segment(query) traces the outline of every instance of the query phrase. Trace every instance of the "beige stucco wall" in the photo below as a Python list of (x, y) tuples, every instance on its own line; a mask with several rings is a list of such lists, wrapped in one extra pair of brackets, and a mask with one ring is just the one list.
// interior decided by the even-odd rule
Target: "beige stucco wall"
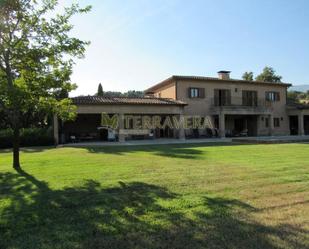
[[(177, 94), (178, 98), (188, 103), (188, 106), (184, 108), (185, 113), (192, 113), (202, 115), (206, 115), (210, 113), (212, 104), (213, 104), (214, 92), (215, 89), (231, 89), (231, 98), (233, 104), (233, 99), (235, 104), (241, 104), (242, 96), (242, 91), (245, 90), (257, 91), (259, 101), (265, 101), (265, 92), (271, 91), (275, 91), (280, 93), (280, 101), (276, 102), (271, 102), (271, 112), (274, 118), (283, 118), (283, 121), (280, 120), (280, 127), (274, 128), (274, 135), (284, 135), (289, 133), (289, 123), (287, 114), (286, 109), (286, 87), (271, 85), (261, 85), (245, 83), (238, 83), (232, 84), (229, 82), (226, 83), (217, 81), (213, 82), (188, 82), (184, 81), (177, 84)], [(205, 99), (192, 99), (188, 98), (188, 87), (196, 87), (205, 88)], [(267, 135), (269, 131), (261, 121), (258, 131), (258, 135)], [(235, 111), (240, 114), (244, 111), (240, 109)], [(263, 118), (260, 115), (259, 119)], [(246, 114), (245, 112), (242, 114)]]
[(169, 98), (176, 99), (176, 86), (175, 82), (173, 82), (169, 84), (165, 86), (164, 86), (156, 91), (154, 95), (156, 96), (154, 97)]
[[(274, 118), (280, 118), (280, 123), (280, 127), (275, 127), (273, 131), (273, 135), (285, 135), (289, 134), (289, 121), (286, 108), (286, 86), (272, 84), (272, 85), (265, 84), (265, 85), (260, 84), (237, 82), (234, 83), (222, 81), (208, 81), (177, 81), (176, 86), (176, 95), (178, 100), (184, 101), (189, 104), (184, 109), (184, 113), (187, 115), (200, 115), (202, 116), (213, 115), (214, 93), (214, 89), (231, 89), (231, 94), (232, 104), (241, 104), (242, 98), (242, 91), (245, 90), (257, 91), (259, 101), (265, 101), (265, 92), (271, 91), (280, 92), (280, 101), (276, 102), (271, 102), (271, 105), (267, 112), (250, 112), (247, 110), (240, 108), (234, 107), (226, 114), (242, 114), (253, 115), (251, 114), (259, 115), (258, 122), (258, 135), (269, 135), (269, 128), (265, 127), (265, 122), (262, 121), (262, 116), (267, 117), (272, 114)], [(201, 99), (198, 98), (192, 99), (188, 97), (188, 89), (189, 87), (205, 88), (205, 98)], [(173, 94), (167, 97), (174, 98)], [(161, 91), (157, 90), (156, 94)], [(172, 89), (170, 86), (168, 89)], [(282, 117), (284, 121), (281, 121)], [(167, 93), (166, 89), (164, 89)]]

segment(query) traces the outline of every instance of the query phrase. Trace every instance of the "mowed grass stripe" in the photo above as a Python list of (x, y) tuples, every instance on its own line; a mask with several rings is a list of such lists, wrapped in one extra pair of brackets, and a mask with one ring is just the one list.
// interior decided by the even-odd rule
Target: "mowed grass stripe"
[(205, 146), (201, 144), (115, 147), (61, 148), (27, 148), (21, 154), (23, 172), (16, 172), (11, 167), (11, 154), (7, 151), (0, 151), (0, 248), (16, 249), (27, 248), (138, 248), (241, 248), (307, 248), (309, 239), (309, 205), (309, 144), (290, 144), (218, 146)]

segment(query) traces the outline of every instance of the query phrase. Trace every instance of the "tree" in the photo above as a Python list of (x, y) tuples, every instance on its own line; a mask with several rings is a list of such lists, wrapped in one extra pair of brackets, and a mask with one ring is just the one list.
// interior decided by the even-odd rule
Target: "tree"
[(287, 93), (287, 99), (289, 103), (299, 103), (299, 97), (301, 93), (302, 92), (294, 91), (290, 91), (288, 92)]
[(144, 92), (142, 91), (129, 90), (129, 91), (124, 93), (123, 96), (127, 97), (131, 97), (134, 98), (132, 97), (139, 98), (144, 97)]
[(242, 75), (242, 79), (248, 81), (253, 81), (253, 72), (246, 72)]
[(102, 85), (101, 82), (98, 86), (97, 96), (103, 96), (104, 94)]
[[(142, 91), (129, 90), (129, 91), (122, 93), (123, 92), (111, 91), (105, 91), (102, 96), (111, 98), (114, 97), (122, 97), (135, 98), (139, 98), (144, 97), (144, 92)], [(96, 96), (100, 96), (97, 92)], [(99, 93), (99, 90), (98, 91)]]
[(53, 114), (57, 115), (64, 120), (73, 119), (75, 115), (75, 108), (72, 103), (68, 98), (60, 98), (58, 93), (65, 92), (69, 92), (76, 88), (76, 85), (71, 83), (70, 78), (74, 62), (73, 58), (82, 58), (85, 51), (85, 46), (89, 43), (69, 36), (69, 33), (73, 27), (69, 22), (70, 19), (74, 14), (88, 12), (91, 7), (81, 8), (76, 4), (74, 4), (64, 10), (63, 14), (52, 15), (57, 4), (57, 0), (46, 0), (42, 1), (30, 0), (0, 0), (0, 111), (4, 111), (8, 119), (8, 126), (12, 129), (14, 134), (13, 143), (13, 168), (20, 169), (19, 154), (20, 129), (23, 128), (24, 118), (24, 114), (29, 112), (38, 113)]
[(278, 75), (275, 74), (275, 70), (271, 67), (265, 67), (262, 73), (256, 77), (257, 82), (258, 81), (269, 82), (277, 83), (281, 82), (282, 77)]
[(104, 97), (110, 97), (108, 98), (117, 97), (122, 97), (122, 93), (121, 92), (109, 91), (105, 91), (104, 93)]

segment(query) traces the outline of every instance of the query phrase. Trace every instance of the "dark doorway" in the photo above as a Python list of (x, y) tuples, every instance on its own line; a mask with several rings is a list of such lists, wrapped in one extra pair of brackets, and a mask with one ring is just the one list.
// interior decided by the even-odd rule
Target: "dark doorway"
[(304, 129), (305, 135), (309, 135), (309, 115), (305, 115), (304, 118)]
[(253, 115), (228, 115), (227, 118), (226, 122), (226, 126), (230, 134), (228, 135), (237, 137), (240, 136), (257, 136), (257, 117), (259, 116)]
[(257, 120), (258, 116), (253, 116), (254, 115), (250, 116), (247, 116), (247, 122), (248, 136), (257, 136)]
[(238, 132), (239, 133), (246, 129), (247, 129), (247, 123), (246, 119), (242, 118), (236, 118), (234, 122), (234, 128), (235, 132)]
[[(155, 138), (174, 138), (174, 130), (170, 128), (167, 125), (163, 128), (157, 128), (154, 130)], [(168, 116), (163, 116), (161, 119), (161, 126), (164, 126), (165, 121), (167, 117)], [(169, 116), (170, 120), (172, 120), (171, 116), (170, 118)]]
[(165, 129), (158, 129), (160, 128), (155, 129), (155, 137), (158, 138), (173, 138), (174, 136), (174, 131), (171, 129), (166, 127)]
[(290, 135), (298, 135), (298, 116), (289, 116), (290, 131)]
[(103, 128), (99, 130), (99, 136), (101, 141), (108, 141), (108, 129)]

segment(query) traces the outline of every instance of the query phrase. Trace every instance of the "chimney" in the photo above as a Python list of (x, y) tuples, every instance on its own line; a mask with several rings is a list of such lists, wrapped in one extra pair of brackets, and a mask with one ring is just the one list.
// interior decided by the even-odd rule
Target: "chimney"
[(232, 71), (228, 71), (220, 70), (222, 71), (218, 71), (218, 78), (222, 80), (229, 80), (230, 78), (230, 72)]

